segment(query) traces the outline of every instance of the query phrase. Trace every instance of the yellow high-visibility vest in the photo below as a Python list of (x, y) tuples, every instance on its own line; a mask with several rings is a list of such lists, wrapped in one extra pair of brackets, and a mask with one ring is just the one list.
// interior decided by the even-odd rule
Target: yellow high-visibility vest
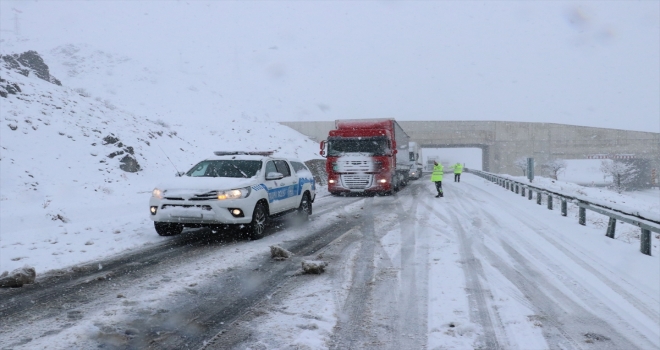
[(433, 182), (442, 181), (444, 173), (444, 169), (442, 164), (439, 164), (434, 166), (433, 171), (431, 177), (431, 181)]

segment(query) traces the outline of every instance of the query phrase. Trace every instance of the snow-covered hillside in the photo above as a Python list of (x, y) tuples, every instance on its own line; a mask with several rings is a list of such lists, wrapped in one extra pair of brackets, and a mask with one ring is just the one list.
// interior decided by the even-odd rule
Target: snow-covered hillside
[(113, 106), (154, 119), (161, 119), (169, 123), (185, 120), (187, 124), (203, 127), (208, 126), (208, 120), (218, 120), (219, 126), (228, 118), (234, 119), (242, 115), (249, 115), (248, 121), (258, 120), (263, 121), (292, 119), (281, 109), (263, 107), (274, 99), (270, 91), (258, 91), (244, 92), (249, 82), (240, 77), (217, 73), (228, 63), (219, 61), (216, 67), (196, 67), (181, 59), (174, 67), (167, 64), (173, 60), (169, 56), (157, 61), (143, 62), (133, 58), (111, 52), (104, 51), (87, 44), (69, 44), (53, 47), (37, 40), (28, 40), (22, 41), (8, 38), (3, 41), (3, 50), (12, 50), (11, 53), (36, 50), (48, 64), (50, 70), (64, 85)]
[[(290, 128), (242, 113), (218, 113), (212, 125), (179, 123), (173, 124), (167, 120), (186, 120), (184, 116), (146, 114), (128, 109), (121, 98), (111, 100), (94, 94), (100, 85), (106, 84), (106, 80), (94, 74), (78, 74), (74, 86), (68, 85), (69, 75), (62, 78), (62, 86), (39, 78), (29, 66), (13, 67), (0, 58), (0, 77), (5, 90), (19, 90), (0, 98), (1, 125), (0, 130), (0, 272), (28, 264), (35, 267), (39, 273), (107, 255), (161, 239), (155, 233), (148, 217), (147, 204), (151, 189), (161, 179), (187, 169), (216, 150), (275, 150), (276, 154), (306, 160), (317, 158), (318, 145)], [(204, 101), (172, 96), (168, 84), (158, 83), (168, 76), (148, 72), (140, 77), (118, 74), (107, 81), (126, 82), (116, 85), (135, 87), (130, 93), (135, 101), (143, 101), (143, 111), (154, 109), (166, 110), (169, 106), (181, 110)], [(75, 68), (63, 53), (63, 60), (55, 63), (45, 60), (46, 65), (65, 66), (84, 72), (87, 68), (109, 72), (113, 69), (112, 61), (119, 64), (126, 61), (81, 60), (90, 66), (80, 63)], [(150, 87), (148, 91), (134, 80), (149, 79)], [(160, 99), (140, 98), (148, 94), (164, 96)], [(53, 78), (61, 78), (52, 71)]]

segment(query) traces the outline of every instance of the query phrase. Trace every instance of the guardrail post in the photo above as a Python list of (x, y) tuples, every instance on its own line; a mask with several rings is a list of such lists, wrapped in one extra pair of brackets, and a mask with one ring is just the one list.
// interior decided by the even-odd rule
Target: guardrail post
[(584, 207), (580, 207), (579, 210), (579, 224), (585, 226), (586, 226), (586, 210)]
[(516, 184), (515, 189), (515, 193), (518, 194), (519, 194), (520, 190), (520, 185)]
[(650, 230), (644, 229), (642, 227), (642, 232), (640, 238), (640, 250), (642, 253), (650, 256), (651, 254), (651, 234)]
[(562, 198), (561, 201), (561, 215), (563, 216), (567, 216), (567, 202), (565, 198)]
[(607, 229), (606, 234), (606, 236), (610, 238), (614, 238), (615, 236), (616, 223), (616, 219), (614, 217), (610, 217), (609, 220)]
[(552, 196), (548, 194), (547, 199), (547, 209), (552, 210), (553, 210), (553, 200)]
[(516, 184), (512, 182), (510, 188), (510, 189), (513, 193), (515, 190), (514, 190), (516, 186)]
[(508, 191), (509, 189), (510, 184), (509, 181), (506, 181), (506, 186), (505, 187)]
[(528, 200), (532, 200), (533, 194), (533, 192), (531, 188), (528, 191)]
[(525, 190), (526, 192), (526, 188), (523, 186), (521, 186), (521, 193), (522, 197), (525, 197), (526, 195)]
[(542, 203), (542, 195), (540, 191), (537, 191), (537, 196), (536, 200), (538, 205), (541, 205)]

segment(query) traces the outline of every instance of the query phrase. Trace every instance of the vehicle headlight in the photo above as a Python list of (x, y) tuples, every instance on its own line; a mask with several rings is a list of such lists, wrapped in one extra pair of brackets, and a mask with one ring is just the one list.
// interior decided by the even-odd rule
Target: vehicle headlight
[(152, 196), (156, 198), (161, 199), (163, 198), (163, 191), (157, 188), (155, 188), (152, 192)]
[(229, 191), (218, 191), (218, 197), (217, 195), (218, 200), (233, 199), (245, 198), (249, 196), (251, 189), (250, 187), (244, 187), (246, 188), (227, 190)]

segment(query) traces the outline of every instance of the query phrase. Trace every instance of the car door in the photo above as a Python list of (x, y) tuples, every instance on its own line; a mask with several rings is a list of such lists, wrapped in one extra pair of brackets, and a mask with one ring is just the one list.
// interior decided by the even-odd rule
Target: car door
[(299, 197), (297, 191), (297, 178), (294, 172), (289, 164), (286, 160), (275, 160), (275, 164), (279, 173), (281, 173), (285, 176), (283, 177), (282, 182), (286, 188), (286, 192), (285, 197), (283, 200), (283, 210), (285, 210), (293, 208), (297, 208), (299, 204)]
[(274, 160), (270, 160), (266, 163), (266, 167), (264, 173), (264, 183), (268, 189), (268, 204), (271, 213), (277, 213), (283, 210), (284, 204), (281, 197), (284, 184), (281, 179), (273, 180), (267, 180), (269, 174), (275, 173), (279, 173), (276, 166)]

